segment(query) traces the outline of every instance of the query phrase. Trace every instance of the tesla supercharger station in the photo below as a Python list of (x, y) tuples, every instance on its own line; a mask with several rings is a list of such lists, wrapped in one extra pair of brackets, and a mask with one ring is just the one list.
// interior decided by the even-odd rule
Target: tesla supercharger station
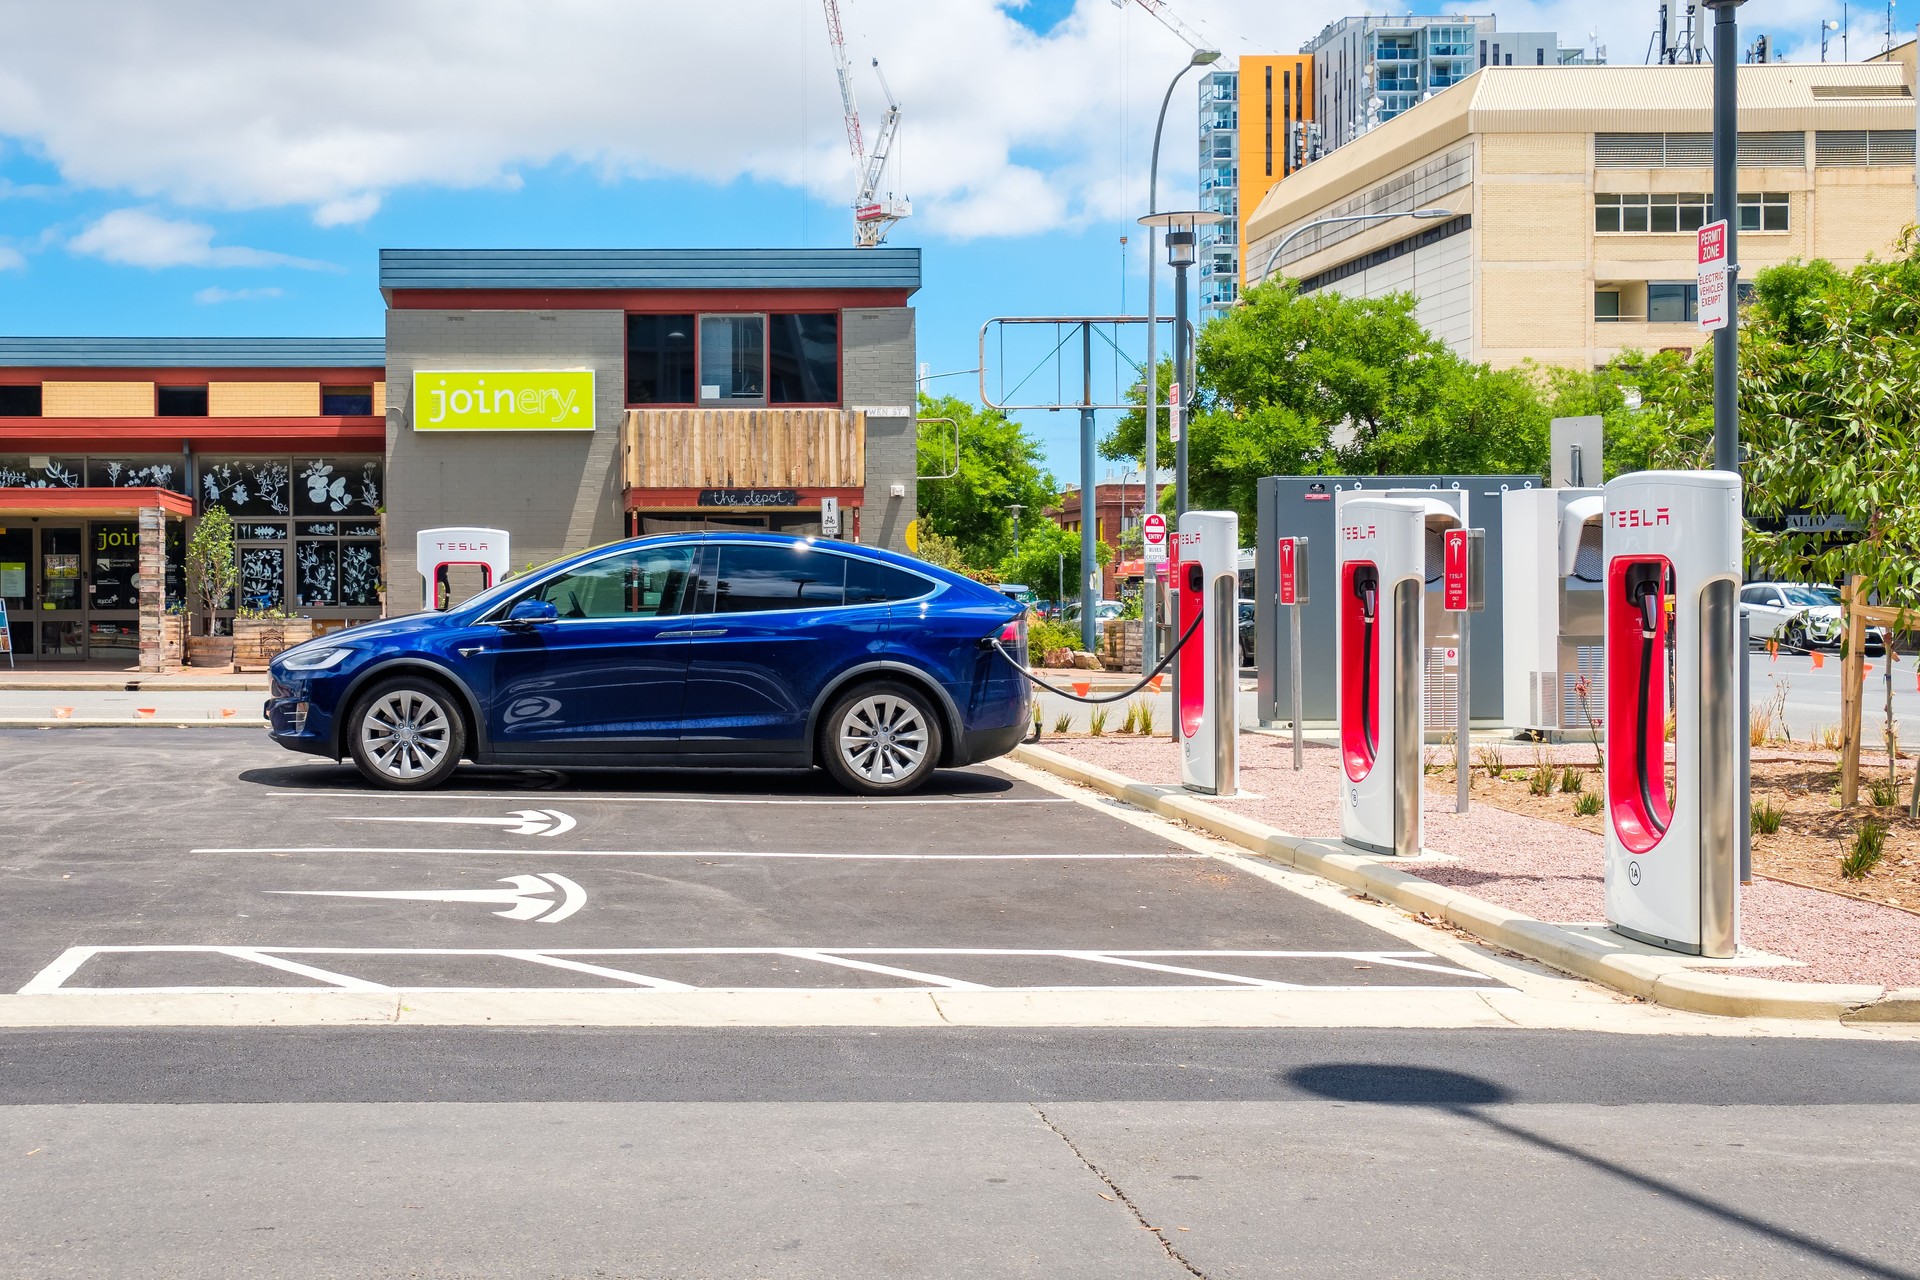
[(483, 588), (502, 580), (509, 571), (509, 536), (506, 530), (472, 527), (450, 527), (419, 531), (416, 540), (416, 566), (423, 579), (423, 610), (430, 612), (438, 611), (437, 591), (443, 571), (453, 566), (477, 566), (483, 571)]
[[(1602, 490), (1571, 488), (1508, 490), (1501, 495), (1503, 517), (1502, 568), (1505, 589), (1503, 701), (1505, 719), (1513, 729), (1580, 735), (1604, 717)], [(1583, 707), (1577, 685), (1584, 676), (1591, 691)]]
[(1422, 848), (1422, 714), (1425, 701), (1425, 608), (1428, 529), (1456, 526), (1461, 518), (1452, 506), (1436, 498), (1375, 497), (1360, 491), (1342, 501), (1337, 522), (1335, 595), (1339, 745), (1343, 771), (1342, 836), (1347, 844), (1372, 852), (1414, 857)]
[[(1715, 958), (1732, 958), (1738, 951), (1739, 707), (1737, 620), (1742, 541), (1740, 479), (1730, 472), (1636, 472), (1605, 485), (1603, 521), (1604, 586), (1606, 831), (1605, 897), (1608, 922), (1623, 934), (1670, 949)], [(1675, 719), (1675, 775), (1671, 794), (1665, 777), (1665, 723), (1670, 709)], [(1667, 654), (1671, 642), (1673, 677), (1669, 684)]]
[(1187, 789), (1224, 796), (1237, 794), (1238, 679), (1238, 516), (1232, 512), (1189, 511), (1178, 518), (1174, 590), (1177, 594), (1177, 640), (1200, 618), (1201, 627), (1181, 651), (1175, 663), (1175, 730), (1181, 753), (1182, 783)]

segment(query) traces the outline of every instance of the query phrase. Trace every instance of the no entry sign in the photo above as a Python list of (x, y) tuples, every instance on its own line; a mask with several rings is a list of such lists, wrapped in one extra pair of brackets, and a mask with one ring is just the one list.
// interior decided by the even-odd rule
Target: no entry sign
[(1166, 519), (1161, 513), (1148, 513), (1143, 520), (1143, 544), (1145, 561), (1152, 563), (1164, 563), (1167, 558), (1167, 536)]

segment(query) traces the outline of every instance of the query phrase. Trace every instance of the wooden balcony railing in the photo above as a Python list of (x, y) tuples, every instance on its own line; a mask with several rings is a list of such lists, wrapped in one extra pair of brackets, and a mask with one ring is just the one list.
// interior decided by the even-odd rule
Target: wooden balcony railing
[(629, 410), (623, 431), (624, 488), (856, 488), (864, 485), (865, 424), (863, 411), (827, 408), (703, 409)]

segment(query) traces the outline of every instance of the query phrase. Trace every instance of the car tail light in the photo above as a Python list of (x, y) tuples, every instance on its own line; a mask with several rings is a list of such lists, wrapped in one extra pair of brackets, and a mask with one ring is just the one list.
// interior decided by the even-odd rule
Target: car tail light
[(999, 636), (999, 640), (1003, 645), (1014, 646), (1020, 643), (1023, 633), (1023, 622), (1017, 619), (1006, 624)]

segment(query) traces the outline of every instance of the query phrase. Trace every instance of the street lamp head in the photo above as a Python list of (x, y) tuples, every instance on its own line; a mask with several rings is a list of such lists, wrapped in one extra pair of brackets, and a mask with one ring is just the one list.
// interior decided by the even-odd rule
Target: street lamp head
[(1222, 55), (1220, 51), (1212, 49), (1197, 49), (1192, 54), (1189, 65), (1191, 67), (1196, 67), (1210, 65), (1219, 61)]
[(1170, 230), (1165, 237), (1169, 265), (1176, 268), (1189, 267), (1195, 262), (1195, 236), (1192, 231), (1182, 230)]
[(1435, 208), (1430, 208), (1412, 211), (1409, 216), (1419, 219), (1449, 218), (1454, 216), (1451, 210)]

